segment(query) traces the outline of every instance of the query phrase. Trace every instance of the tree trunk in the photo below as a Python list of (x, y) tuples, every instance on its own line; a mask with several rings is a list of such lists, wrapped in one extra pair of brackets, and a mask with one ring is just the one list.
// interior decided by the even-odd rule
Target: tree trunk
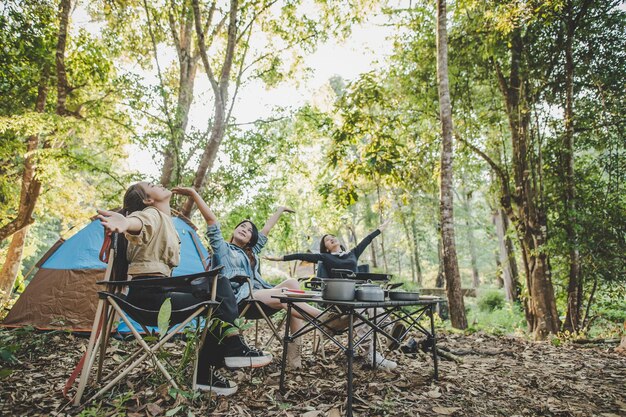
[(472, 216), (471, 209), (471, 200), (472, 194), (469, 192), (464, 194), (465, 198), (464, 203), (466, 214), (467, 239), (468, 241), (470, 256), (472, 271), (472, 288), (478, 288), (480, 284), (480, 280), (479, 273), (477, 265), (477, 259), (474, 235), (473, 234)]
[(372, 263), (371, 268), (377, 268), (378, 266), (377, 252), (376, 251), (375, 245), (371, 244), (370, 246), (369, 244), (371, 255), (371, 261)]
[(176, 112), (174, 118), (173, 134), (164, 151), (164, 160), (161, 175), (161, 184), (168, 188), (181, 182), (182, 168), (181, 164), (180, 151), (185, 139), (190, 108), (193, 101), (193, 94), (199, 54), (193, 54), (193, 38), (194, 30), (193, 11), (190, 3), (185, 1), (182, 6), (182, 26), (178, 35), (178, 29), (171, 10), (170, 13), (170, 28), (178, 56), (179, 66), (178, 94)]
[(564, 196), (563, 201), (565, 214), (565, 230), (569, 245), (569, 274), (567, 308), (566, 316), (563, 328), (571, 332), (578, 331), (580, 327), (580, 321), (582, 293), (582, 281), (580, 271), (580, 261), (578, 241), (578, 236), (576, 230), (577, 224), (576, 207), (575, 203), (576, 195), (574, 172), (574, 111), (573, 107), (574, 69), (573, 44), (577, 24), (579, 20), (585, 13), (591, 1), (585, 1), (578, 14), (574, 16), (572, 0), (567, 0), (566, 5), (566, 24), (565, 53), (565, 90), (566, 94), (564, 118), (565, 134), (564, 134), (562, 170), (564, 178)]
[(413, 240), (414, 244), (413, 244), (415, 263), (416, 270), (417, 276), (417, 281), (420, 286), (423, 284), (423, 275), (421, 265), (419, 249), (419, 243), (417, 225), (416, 221), (413, 217), (411, 221)]
[(436, 277), (435, 288), (444, 288), (445, 284), (444, 260), (443, 255), (443, 246), (442, 241), (441, 228), (438, 223), (437, 230), (437, 243), (438, 265), (438, 272)]
[[(238, 0), (231, 0), (229, 14), (228, 35), (226, 51), (219, 79), (215, 78), (208, 56), (198, 0), (193, 0), (194, 19), (199, 52), (206, 72), (210, 80), (214, 95), (214, 111), (210, 136), (197, 169), (192, 186), (197, 190), (201, 190), (205, 183), (207, 174), (212, 168), (226, 130), (227, 116), (228, 90), (237, 37)], [(193, 207), (193, 199), (188, 198), (181, 210), (182, 214), (189, 217)]]
[(410, 256), (411, 278), (412, 283), (417, 281), (415, 263), (416, 263), (414, 255), (414, 240), (412, 235), (409, 229), (407, 221), (406, 216), (401, 210), (400, 215), (406, 239), (409, 244), (410, 250)]
[[(24, 169), (22, 173), (22, 180), (17, 218), (6, 226), (13, 226), (14, 232), (9, 234), (11, 227), (3, 227), (0, 231), (0, 236), (5, 233), (8, 235), (0, 237), (0, 242), (12, 234), (13, 238), (9, 246), (6, 258), (0, 273), (0, 301), (3, 301), (4, 297), (8, 298), (15, 282), (21, 263), (23, 247), (29, 224), (34, 221), (32, 217), (41, 189), (41, 183), (36, 176), (36, 163), (34, 154), (39, 145), (39, 135), (33, 135), (28, 138), (26, 156), (24, 160)], [(44, 111), (48, 90), (49, 69), (47, 65), (43, 69), (38, 88), (38, 93), (34, 110), (40, 114)]]
[(64, 59), (67, 41), (67, 36), (69, 21), (69, 16), (71, 9), (71, 0), (61, 0), (59, 7), (59, 31), (57, 40), (56, 55), (57, 95), (57, 106), (56, 111), (58, 115), (65, 115), (68, 113), (66, 107), (67, 94), (69, 93), (69, 85), (66, 72)]
[(443, 247), (444, 269), (449, 307), (452, 326), (459, 329), (465, 329), (467, 325), (461, 287), (461, 282), (458, 265), (455, 243), (453, 208), (453, 179), (452, 164), (453, 158), (452, 135), (453, 130), (448, 75), (447, 55), (446, 0), (437, 0), (437, 73), (441, 122), (442, 128), (442, 146), (440, 176), (440, 207), (441, 231)]
[(29, 227), (26, 226), (14, 234), (9, 245), (6, 258), (1, 270), (0, 271), (0, 305), (3, 305), (5, 300), (10, 298), (21, 264), (25, 239)]
[[(385, 246), (384, 233), (381, 233), (379, 241), (380, 243), (381, 252), (383, 260), (384, 272), (386, 273), (389, 271), (386, 251)], [(383, 216), (381, 202), (380, 189), (380, 185), (378, 180), (376, 185), (377, 189), (377, 203), (379, 210), (379, 222), (383, 222)]]
[(510, 302), (518, 301), (518, 289), (517, 268), (514, 256), (509, 250), (507, 243), (512, 244), (506, 234), (508, 222), (504, 214), (501, 209), (496, 209), (493, 215), (495, 228), (499, 246), (498, 254), (500, 267), (502, 272), (502, 278), (505, 291), (506, 300)]
[[(556, 334), (560, 327), (546, 246), (547, 240), (547, 218), (544, 210), (539, 203), (540, 195), (533, 182), (531, 175), (528, 126), (530, 119), (530, 112), (527, 101), (527, 87), (522, 84), (521, 65), (524, 47), (520, 28), (512, 30), (510, 74), (509, 79), (505, 79), (498, 65), (496, 65), (500, 89), (504, 97), (511, 135), (513, 172), (515, 191), (514, 195), (504, 195), (501, 202), (508, 216), (515, 225), (523, 254), (529, 297), (525, 306), (529, 329), (536, 339), (542, 339), (551, 333)], [(515, 200), (515, 208), (513, 207), (511, 199)]]

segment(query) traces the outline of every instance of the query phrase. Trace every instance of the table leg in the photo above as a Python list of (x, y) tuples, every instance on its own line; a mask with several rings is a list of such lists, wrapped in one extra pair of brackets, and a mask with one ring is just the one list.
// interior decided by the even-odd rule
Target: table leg
[(284, 394), (285, 390), (284, 381), (285, 383), (285, 375), (287, 355), (287, 351), (289, 343), (290, 335), (289, 336), (290, 328), (290, 321), (292, 305), (291, 303), (288, 303), (285, 322), (285, 332), (283, 340), (283, 347), (281, 369), (280, 386), (280, 392)]
[[(372, 357), (372, 368), (375, 369), (377, 368), (376, 351), (377, 353), (377, 336), (376, 327), (374, 327), (373, 329), (372, 338), (373, 336), (372, 345), (373, 354)], [(376, 309), (372, 309), (374, 310), (374, 319), (373, 321), (376, 326), (377, 322), (376, 317), (377, 313)]]
[(430, 324), (431, 326), (432, 342), (431, 344), (433, 352), (434, 370), (434, 380), (437, 381), (438, 379), (438, 358), (436, 344), (436, 338), (434, 322), (434, 309), (435, 305), (433, 302), (429, 307)]
[(349, 312), (348, 344), (348, 348), (346, 352), (348, 364), (348, 370), (347, 374), (348, 378), (347, 385), (348, 397), (347, 401), (346, 414), (347, 417), (352, 417), (353, 390), (353, 335), (353, 331), (354, 311), (352, 308)]

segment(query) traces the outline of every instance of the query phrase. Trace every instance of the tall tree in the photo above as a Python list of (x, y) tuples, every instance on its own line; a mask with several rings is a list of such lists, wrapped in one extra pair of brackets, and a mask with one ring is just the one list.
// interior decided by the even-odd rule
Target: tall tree
[(574, 7), (574, 0), (567, 0), (564, 9), (565, 38), (564, 59), (565, 89), (564, 133), (563, 138), (562, 163), (561, 168), (564, 179), (563, 205), (566, 216), (566, 221), (564, 226), (569, 244), (569, 280), (568, 284), (566, 317), (563, 325), (565, 330), (574, 331), (579, 330), (582, 298), (582, 288), (580, 260), (580, 254), (578, 242), (576, 207), (576, 188), (574, 172), (574, 79), (575, 65), (573, 47), (577, 27), (589, 8), (591, 0), (584, 0), (578, 9)]
[(442, 132), (442, 143), (440, 173), (440, 213), (444, 268), (451, 321), (452, 326), (464, 330), (467, 326), (463, 297), (461, 289), (461, 282), (457, 258), (454, 227), (453, 200), (453, 152), (452, 135), (453, 131), (452, 114), (448, 76), (448, 52), (446, 0), (437, 0), (437, 78), (439, 94), (440, 117)]

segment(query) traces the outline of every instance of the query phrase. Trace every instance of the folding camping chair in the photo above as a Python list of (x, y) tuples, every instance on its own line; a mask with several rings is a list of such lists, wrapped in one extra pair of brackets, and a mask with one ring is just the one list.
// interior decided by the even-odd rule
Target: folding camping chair
[(243, 275), (231, 277), (229, 281), (242, 285), (248, 285), (249, 289), (249, 296), (241, 302), (245, 303), (245, 305), (239, 316), (243, 318), (250, 308), (254, 308), (262, 318), (255, 320), (255, 346), (258, 346), (259, 324), (259, 320), (262, 319), (268, 324), (272, 333), (271, 337), (267, 342), (264, 347), (267, 347), (272, 341), (275, 338), (280, 341), (282, 340), (282, 335), (279, 330), (287, 317), (285, 316), (281, 319), (278, 324), (274, 324), (273, 320), (267, 314), (263, 307), (265, 305), (259, 300), (254, 297), (254, 289), (250, 277)]
[[(216, 284), (221, 267), (195, 274), (170, 278), (151, 278), (130, 281), (118, 280), (110, 280), (117, 251), (117, 236), (113, 235), (111, 248), (109, 252), (105, 280), (97, 283), (106, 286), (106, 290), (98, 292), (99, 300), (86, 353), (81, 360), (83, 366), (77, 392), (74, 399), (74, 404), (79, 405), (96, 358), (99, 357), (96, 376), (96, 383), (111, 380), (88, 400), (90, 401), (105, 393), (133, 370), (149, 358), (174, 388), (178, 386), (156, 354), (169, 340), (186, 327), (195, 318), (199, 327), (201, 315), (205, 314), (206, 320), (200, 342), (196, 347), (196, 362), (199, 348), (203, 344), (214, 308), (219, 304), (216, 300)], [(151, 335), (147, 327), (158, 325), (159, 310), (148, 310), (129, 303), (121, 292), (124, 287), (165, 291), (172, 291), (192, 294), (200, 300), (197, 304), (171, 311), (168, 332), (150, 346), (129, 321), (129, 317), (140, 324), (146, 335)], [(129, 357), (106, 376), (102, 377), (102, 370), (113, 322), (118, 315), (128, 327), (139, 346)], [(194, 363), (194, 385), (197, 367)]]

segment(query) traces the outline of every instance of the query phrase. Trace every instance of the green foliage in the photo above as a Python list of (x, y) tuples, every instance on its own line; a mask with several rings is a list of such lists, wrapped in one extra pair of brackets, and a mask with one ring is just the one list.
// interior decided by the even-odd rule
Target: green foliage
[(496, 310), (501, 309), (505, 306), (506, 301), (503, 292), (498, 290), (490, 290), (486, 292), (479, 295), (477, 304), (480, 311), (485, 312), (492, 312)]
[(475, 301), (469, 298), (465, 298), (466, 309), (468, 309), (467, 315), (468, 323), (468, 331), (472, 332), (477, 331), (483, 331), (494, 334), (505, 334), (524, 333), (526, 329), (526, 321), (521, 307), (517, 304), (506, 303), (502, 308), (491, 310), (483, 310), (476, 305)]
[(157, 321), (159, 334), (161, 338), (165, 337), (169, 328), (172, 309), (171, 299), (168, 296), (162, 304), (159, 310)]

